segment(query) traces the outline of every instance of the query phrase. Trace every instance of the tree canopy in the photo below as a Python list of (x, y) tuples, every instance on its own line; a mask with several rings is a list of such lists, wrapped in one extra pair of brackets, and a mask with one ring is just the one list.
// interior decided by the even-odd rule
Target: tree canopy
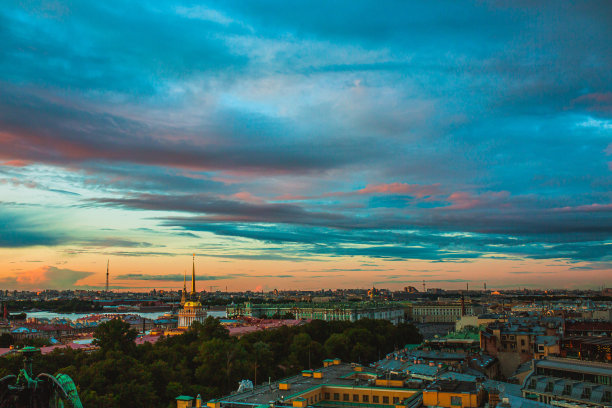
[[(114, 320), (101, 324), (95, 332), (95, 342), (101, 350), (91, 353), (66, 349), (58, 349), (37, 359), (35, 363), (40, 371), (66, 373), (74, 379), (84, 406), (99, 407), (120, 407), (132, 405), (175, 407), (174, 397), (182, 394), (191, 395), (200, 394), (206, 400), (227, 394), (236, 389), (240, 380), (250, 379), (259, 385), (270, 378), (277, 379), (298, 373), (304, 369), (321, 367), (323, 359), (338, 357), (346, 361), (369, 363), (408, 343), (419, 343), (422, 339), (417, 329), (409, 324), (394, 325), (387, 321), (366, 319), (355, 322), (327, 322), (315, 320), (307, 324), (292, 327), (284, 326), (275, 329), (253, 332), (240, 337), (230, 337), (227, 329), (217, 319), (209, 317), (201, 324), (195, 324), (183, 335), (162, 338), (154, 344), (135, 345), (136, 332), (125, 322)], [(8, 374), (21, 365), (19, 355), (0, 358), (0, 376)]]

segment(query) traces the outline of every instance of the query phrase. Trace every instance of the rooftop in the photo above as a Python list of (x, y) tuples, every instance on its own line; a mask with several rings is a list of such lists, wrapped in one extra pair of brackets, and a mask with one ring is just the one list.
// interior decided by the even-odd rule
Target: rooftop
[(547, 358), (549, 359), (537, 360), (535, 362), (537, 368), (545, 368), (576, 372), (579, 373), (584, 373), (608, 376), (612, 376), (612, 365), (604, 363), (591, 362), (557, 358)]
[(460, 381), (450, 379), (452, 380), (438, 380), (430, 384), (424, 391), (439, 391), (443, 392), (468, 393), (473, 393), (477, 391), (478, 387), (477, 383), (469, 381)]
[[(247, 405), (256, 406), (264, 404), (268, 404), (272, 401), (286, 401), (297, 397), (307, 391), (315, 389), (322, 386), (343, 387), (352, 389), (359, 388), (367, 388), (388, 389), (390, 388), (375, 386), (368, 379), (359, 377), (360, 372), (356, 372), (350, 364), (339, 364), (317, 369), (311, 371), (324, 373), (322, 378), (316, 378), (309, 376), (298, 375), (286, 378), (270, 384), (259, 385), (252, 389), (244, 392), (224, 396), (213, 401), (229, 405)], [(282, 389), (281, 384), (288, 384), (288, 389)]]

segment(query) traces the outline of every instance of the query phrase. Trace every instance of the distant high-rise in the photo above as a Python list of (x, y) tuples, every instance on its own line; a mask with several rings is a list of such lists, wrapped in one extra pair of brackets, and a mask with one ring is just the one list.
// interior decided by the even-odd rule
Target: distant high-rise
[(187, 300), (186, 295), (186, 269), (184, 272), (184, 286), (182, 292), (181, 301), (181, 305), (183, 305), (185, 304)]
[(109, 290), (109, 260), (107, 260), (107, 264), (106, 279), (106, 291), (108, 294)]
[(195, 282), (195, 254), (193, 254), (192, 267), (192, 283), (191, 296), (193, 299), (196, 295)]

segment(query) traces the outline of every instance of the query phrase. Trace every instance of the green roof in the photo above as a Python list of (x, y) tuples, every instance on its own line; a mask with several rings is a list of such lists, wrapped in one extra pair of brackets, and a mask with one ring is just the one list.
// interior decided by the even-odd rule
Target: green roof
[(442, 338), (449, 339), (462, 339), (479, 340), (480, 336), (479, 334), (480, 330), (477, 328), (473, 329), (469, 328), (466, 328), (462, 330), (457, 332), (453, 332), (449, 333), (445, 336)]
[(186, 401), (190, 401), (194, 399), (194, 397), (183, 395), (179, 395), (181, 396), (176, 397), (176, 400)]

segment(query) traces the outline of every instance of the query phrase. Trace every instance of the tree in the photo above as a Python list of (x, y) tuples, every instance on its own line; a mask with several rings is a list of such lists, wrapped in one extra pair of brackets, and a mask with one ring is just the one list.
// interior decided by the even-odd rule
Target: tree
[(229, 338), (229, 330), (223, 326), (220, 322), (220, 320), (211, 316), (208, 316), (203, 323), (198, 322), (194, 322), (191, 327), (191, 328), (197, 335), (199, 339), (204, 341), (209, 340), (213, 338), (218, 338), (225, 339)]
[(200, 383), (213, 385), (223, 392), (228, 392), (232, 389), (231, 384), (239, 380), (242, 375), (248, 372), (247, 354), (242, 344), (232, 338), (225, 340), (218, 338), (214, 338), (201, 344), (198, 359), (200, 365), (196, 370), (196, 376)]
[(348, 338), (345, 334), (341, 333), (334, 333), (325, 341), (324, 346), (326, 354), (331, 358), (340, 358), (343, 360), (347, 360), (349, 357), (350, 347), (350, 343)]
[(375, 347), (368, 343), (364, 343), (358, 342), (352, 348), (350, 356), (352, 361), (361, 363), (368, 362), (376, 360), (377, 356), (376, 355), (376, 351)]
[(2, 333), (4, 334), (0, 335), (0, 347), (7, 348), (14, 344), (14, 340), (12, 335), (8, 333)]
[(259, 371), (260, 378), (265, 378), (266, 374), (269, 374), (271, 370), (270, 364), (273, 360), (273, 353), (270, 347), (267, 343), (260, 341), (253, 344), (251, 356), (254, 360), (253, 364), (254, 372), (254, 384), (257, 385), (258, 369)]
[(99, 346), (104, 353), (112, 350), (121, 351), (127, 354), (131, 354), (135, 352), (135, 340), (137, 336), (137, 330), (131, 329), (130, 324), (119, 319), (113, 319), (98, 326), (94, 332), (94, 339), (93, 344)]

